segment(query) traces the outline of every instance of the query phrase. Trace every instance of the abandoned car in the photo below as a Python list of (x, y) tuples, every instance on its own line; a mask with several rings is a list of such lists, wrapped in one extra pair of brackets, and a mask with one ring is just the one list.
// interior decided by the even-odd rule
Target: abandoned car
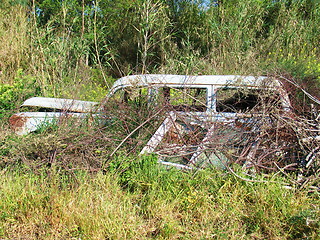
[[(39, 129), (43, 124), (53, 122), (62, 117), (83, 118), (90, 116), (97, 118), (102, 118), (102, 109), (113, 99), (120, 99), (127, 102), (133, 99), (143, 98), (146, 103), (152, 106), (161, 104), (166, 106), (167, 116), (141, 151), (141, 154), (152, 153), (158, 154), (160, 163), (188, 169), (211, 163), (215, 165), (223, 164), (229, 158), (228, 154), (234, 154), (233, 150), (227, 153), (219, 151), (217, 144), (231, 143), (244, 153), (244, 145), (249, 143), (243, 140), (253, 132), (257, 135), (263, 131), (263, 127), (272, 121), (269, 116), (270, 107), (276, 108), (283, 114), (290, 112), (290, 102), (287, 94), (282, 87), (281, 82), (273, 78), (266, 77), (223, 75), (190, 76), (184, 75), (158, 75), (135, 75), (123, 77), (115, 82), (106, 98), (102, 103), (65, 99), (45, 98), (35, 97), (25, 101), (22, 106), (34, 107), (46, 111), (32, 112), (23, 112), (15, 114), (10, 118), (10, 124), (16, 133), (22, 135)], [(246, 153), (245, 164), (250, 164), (250, 156), (257, 146), (251, 143), (250, 148)]]

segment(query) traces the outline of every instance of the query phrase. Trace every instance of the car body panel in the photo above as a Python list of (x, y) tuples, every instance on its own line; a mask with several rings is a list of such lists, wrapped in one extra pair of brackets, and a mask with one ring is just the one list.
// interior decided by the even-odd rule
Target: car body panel
[(16, 134), (21, 135), (25, 135), (29, 133), (33, 132), (47, 126), (51, 124), (57, 123), (64, 119), (87, 119), (90, 117), (96, 118), (97, 116), (96, 114), (82, 113), (77, 113), (57, 112), (24, 112), (15, 114), (10, 117), (9, 122)]

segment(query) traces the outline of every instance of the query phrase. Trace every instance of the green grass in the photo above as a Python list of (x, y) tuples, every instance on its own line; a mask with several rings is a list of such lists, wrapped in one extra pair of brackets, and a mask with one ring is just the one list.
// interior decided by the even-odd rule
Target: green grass
[(315, 194), (310, 195), (306, 192), (286, 189), (277, 183), (251, 183), (242, 181), (229, 174), (210, 170), (196, 173), (187, 173), (171, 169), (165, 169), (156, 164), (154, 157), (145, 157), (140, 159), (131, 159), (125, 163), (128, 158), (117, 159), (124, 163), (117, 167), (113, 166), (109, 170), (92, 175), (85, 172), (64, 173), (51, 169), (50, 173), (34, 174), (27, 170), (2, 170), (0, 184), (0, 238), (11, 239), (167, 239), (295, 239), (301, 238), (316, 239), (319, 234), (319, 195)]

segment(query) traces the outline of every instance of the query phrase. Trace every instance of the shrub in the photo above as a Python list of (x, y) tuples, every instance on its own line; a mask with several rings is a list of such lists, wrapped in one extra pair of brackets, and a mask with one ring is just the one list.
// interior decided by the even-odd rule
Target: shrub
[(6, 112), (12, 110), (16, 108), (20, 105), (22, 101), (32, 96), (38, 95), (40, 94), (40, 90), (39, 86), (37, 86), (35, 78), (31, 76), (27, 75), (26, 75), (21, 71), (23, 70), (19, 70), (15, 79), (14, 78), (14, 82), (11, 84), (1, 83), (0, 86), (0, 116), (4, 114)]

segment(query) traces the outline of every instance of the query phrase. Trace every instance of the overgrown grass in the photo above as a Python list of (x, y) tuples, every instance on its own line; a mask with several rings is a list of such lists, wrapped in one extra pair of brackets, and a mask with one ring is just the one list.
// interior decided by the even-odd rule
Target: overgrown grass
[(16, 76), (16, 73), (20, 67), (21, 68), (25, 67), (30, 60), (30, 44), (28, 36), (28, 28), (27, 7), (18, 5), (14, 7), (10, 6), (9, 1), (2, 1), (0, 9), (0, 83), (6, 83), (10, 84)]
[(251, 183), (242, 181), (231, 175), (216, 171), (203, 171), (195, 173), (187, 173), (171, 169), (165, 169), (158, 165), (154, 157), (144, 157), (132, 161), (119, 157), (116, 161), (122, 162), (120, 168), (114, 167), (105, 172), (92, 175), (85, 172), (64, 173), (58, 170), (51, 169), (50, 173), (35, 174), (27, 170), (7, 169), (2, 170), (2, 176), (0, 182), (1, 191), (0, 206), (0, 234), (1, 238), (46, 239), (168, 239), (252, 239), (295, 239), (299, 238), (316, 239), (319, 234), (319, 194), (309, 195), (305, 192), (285, 188), (277, 182), (284, 180), (276, 177), (275, 182), (261, 183)]
[[(36, 79), (42, 95), (88, 99), (100, 99), (110, 85), (115, 77), (136, 73), (201, 74), (234, 74), (255, 75), (272, 74), (276, 71), (282, 74), (287, 73), (306, 83), (306, 87), (312, 89), (315, 85), (307, 82), (309, 78), (298, 73), (302, 63), (309, 76), (319, 63), (319, 3), (315, 1), (274, 1), (236, 0), (212, 4), (206, 9), (199, 7), (200, 1), (188, 1), (168, 2), (148, 0), (144, 1), (120, 1), (111, 5), (103, 1), (94, 4), (69, 0), (62, 3), (14, 1), (4, 0), (0, 10), (0, 41), (0, 82), (12, 83), (19, 68)], [(314, 79), (320, 76), (318, 72), (312, 75)]]

